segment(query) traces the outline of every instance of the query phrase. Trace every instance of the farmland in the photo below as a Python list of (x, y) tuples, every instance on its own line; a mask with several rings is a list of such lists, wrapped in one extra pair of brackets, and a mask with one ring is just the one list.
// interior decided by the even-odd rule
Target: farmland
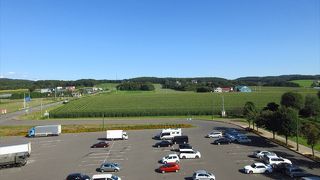
[(300, 85), (298, 86), (305, 87), (311, 87), (312, 84), (314, 80), (292, 80), (294, 81), (290, 81), (298, 84)]
[(50, 112), (51, 117), (56, 118), (67, 118), (90, 117), (116, 117), (139, 116), (150, 116), (183, 115), (211, 115), (212, 113), (217, 114), (222, 110), (222, 96), (224, 99), (225, 105), (225, 109), (229, 115), (239, 114), (245, 102), (250, 101), (254, 102), (257, 107), (261, 109), (269, 102), (274, 102), (279, 103), (281, 95), (285, 92), (290, 91), (295, 91), (304, 95), (307, 94), (314, 94), (318, 91), (308, 88), (291, 88), (269, 87), (252, 87), (254, 92), (250, 93), (206, 93), (182, 92), (160, 89), (158, 85), (155, 91), (150, 92), (132, 91), (113, 91), (108, 93), (104, 93), (75, 100)]

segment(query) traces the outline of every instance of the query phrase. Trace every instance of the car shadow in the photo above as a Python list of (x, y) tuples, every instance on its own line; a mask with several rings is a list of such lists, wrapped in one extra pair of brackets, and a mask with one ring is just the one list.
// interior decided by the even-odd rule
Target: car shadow
[(96, 172), (101, 172), (100, 168), (96, 168)]
[(108, 139), (104, 138), (97, 138), (97, 140), (102, 141), (106, 141)]
[(193, 180), (193, 178), (191, 177), (185, 177), (184, 180)]

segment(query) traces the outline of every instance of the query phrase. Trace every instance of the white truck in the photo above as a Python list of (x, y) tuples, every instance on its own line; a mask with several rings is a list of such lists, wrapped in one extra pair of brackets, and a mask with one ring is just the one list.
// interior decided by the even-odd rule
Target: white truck
[(0, 146), (0, 168), (5, 167), (20, 166), (24, 166), (27, 162), (27, 158), (30, 156), (31, 152), (31, 144), (30, 142), (28, 143), (20, 144), (16, 145)]
[(36, 126), (31, 128), (28, 133), (28, 137), (32, 137), (45, 136), (59, 136), (57, 135), (61, 134), (61, 125), (46, 125), (44, 126)]
[(119, 139), (126, 140), (128, 139), (128, 136), (126, 132), (122, 130), (107, 130), (106, 133), (106, 139), (109, 140), (115, 140)]
[(172, 139), (176, 136), (180, 136), (182, 135), (182, 131), (181, 128), (175, 128), (177, 129), (170, 128), (168, 129), (162, 129), (161, 134), (160, 132), (159, 138), (162, 140)]

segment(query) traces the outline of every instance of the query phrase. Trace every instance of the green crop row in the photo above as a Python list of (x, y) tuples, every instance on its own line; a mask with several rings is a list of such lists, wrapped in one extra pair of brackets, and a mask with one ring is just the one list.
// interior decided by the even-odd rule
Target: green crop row
[(223, 108), (223, 98), (224, 100), (224, 107), (228, 115), (240, 115), (245, 102), (250, 101), (254, 102), (257, 107), (261, 110), (268, 102), (274, 102), (279, 103), (283, 93), (289, 91), (297, 91), (304, 95), (307, 94), (314, 94), (318, 91), (312, 89), (298, 88), (274, 88), (259, 87), (253, 88), (254, 92), (250, 93), (212, 93), (179, 92), (168, 92), (164, 91), (135, 93), (107, 93), (83, 98), (73, 101), (50, 112), (50, 117), (55, 118), (68, 118), (91, 117), (117, 117), (140, 116), (157, 116), (190, 115), (206, 115), (219, 114)]

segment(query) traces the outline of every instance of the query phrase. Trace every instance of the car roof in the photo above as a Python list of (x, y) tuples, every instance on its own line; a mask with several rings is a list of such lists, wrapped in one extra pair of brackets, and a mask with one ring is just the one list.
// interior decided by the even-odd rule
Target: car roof
[(198, 170), (196, 171), (195, 172), (195, 173), (200, 174), (205, 174), (209, 173), (205, 170)]
[(112, 174), (96, 174), (91, 177), (93, 178), (111, 178), (112, 176)]
[(265, 166), (265, 164), (257, 162), (253, 164), (257, 165), (255, 166), (261, 166), (261, 165)]

